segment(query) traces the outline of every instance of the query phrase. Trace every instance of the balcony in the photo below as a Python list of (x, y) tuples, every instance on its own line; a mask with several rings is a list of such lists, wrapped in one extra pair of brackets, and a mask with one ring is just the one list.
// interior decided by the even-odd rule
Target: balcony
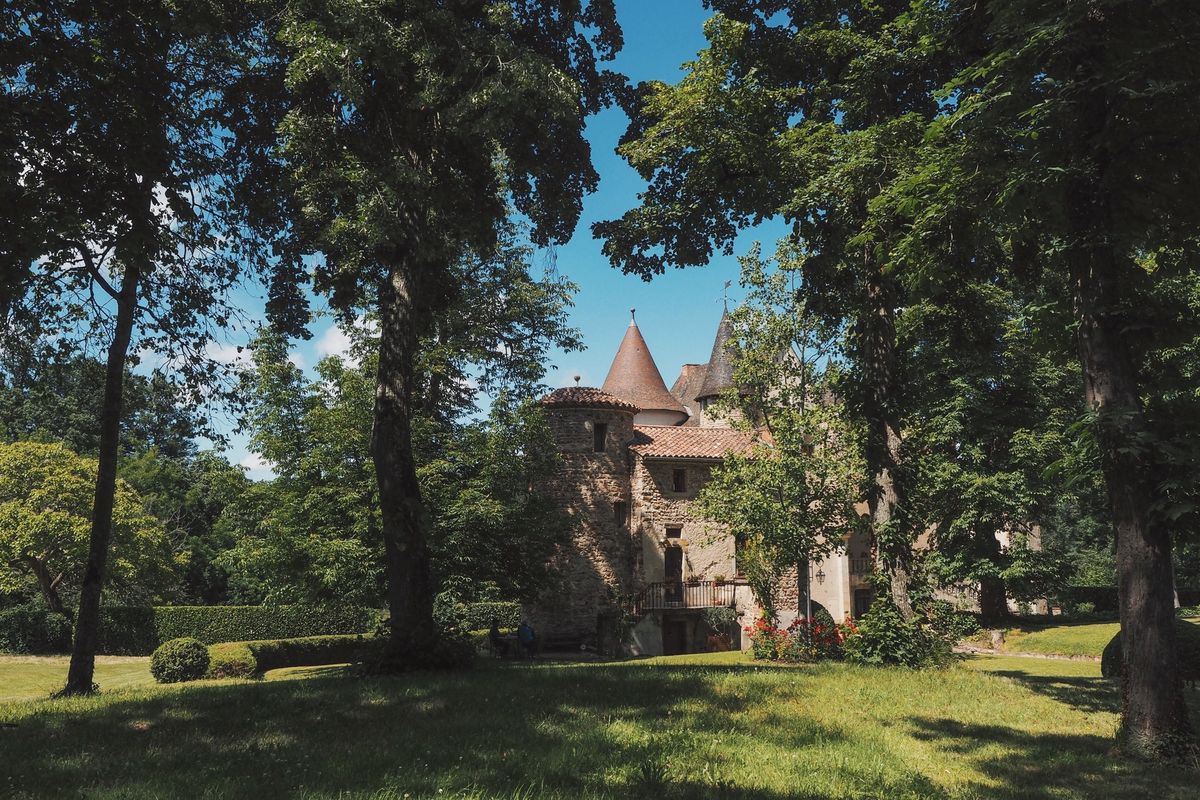
[(635, 600), (635, 611), (639, 614), (654, 610), (675, 609), (698, 609), (714, 607), (734, 607), (736, 585), (732, 582), (697, 581), (693, 582), (668, 581), (648, 584)]
[(850, 575), (868, 575), (874, 572), (874, 560), (870, 558), (850, 558)]

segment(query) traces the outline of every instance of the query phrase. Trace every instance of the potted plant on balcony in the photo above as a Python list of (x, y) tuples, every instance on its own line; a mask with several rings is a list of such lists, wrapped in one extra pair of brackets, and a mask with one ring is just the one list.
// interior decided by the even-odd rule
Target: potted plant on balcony
[(726, 577), (723, 573), (719, 573), (713, 576), (713, 581), (716, 586), (723, 586), (726, 582)]

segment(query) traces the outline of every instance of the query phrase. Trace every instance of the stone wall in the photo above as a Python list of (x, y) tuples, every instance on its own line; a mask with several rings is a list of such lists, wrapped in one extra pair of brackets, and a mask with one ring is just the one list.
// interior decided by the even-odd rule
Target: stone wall
[[(544, 639), (572, 639), (595, 644), (600, 614), (612, 611), (614, 599), (633, 590), (633, 547), (628, 525), (628, 511), (622, 521), (617, 519), (613, 504), (623, 502), (628, 510), (631, 502), (627, 443), (633, 439), (632, 413), (607, 409), (547, 408), (547, 421), (558, 445), (562, 465), (550, 481), (541, 487), (571, 518), (573, 525), (572, 541), (561, 547), (554, 560), (556, 586), (525, 612)], [(593, 452), (593, 430), (596, 423), (608, 424), (607, 447), (603, 453)]]
[[(633, 520), (635, 540), (639, 542), (640, 561), (637, 579), (639, 586), (664, 580), (664, 541), (668, 527), (680, 527), (684, 552), (683, 579), (694, 577), (701, 580), (712, 580), (720, 575), (731, 580), (736, 573), (734, 540), (723, 525), (704, 519), (695, 508), (695, 499), (700, 489), (711, 477), (711, 464), (692, 460), (647, 460), (634, 455), (632, 474)], [(675, 469), (685, 469), (686, 492), (673, 492), (673, 474)]]

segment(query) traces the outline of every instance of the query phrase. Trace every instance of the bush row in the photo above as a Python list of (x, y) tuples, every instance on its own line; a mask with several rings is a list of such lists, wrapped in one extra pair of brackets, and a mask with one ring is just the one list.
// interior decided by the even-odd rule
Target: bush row
[(219, 643), (208, 648), (210, 658), (207, 677), (214, 678), (241, 677), (258, 677), (270, 670), (289, 667), (350, 663), (369, 660), (375, 649), (383, 643), (378, 637), (359, 635), (328, 635), (285, 639)]
[[(1059, 605), (1069, 613), (1076, 612), (1090, 613), (1115, 618), (1119, 611), (1118, 593), (1115, 587), (1067, 586), (1056, 590), (1051, 600), (1051, 605)], [(1181, 587), (1176, 589), (1180, 605), (1186, 607), (1200, 605), (1200, 588), (1185, 588)]]
[(15, 607), (0, 611), (0, 652), (35, 655), (65, 653), (70, 651), (72, 639), (71, 623), (65, 616), (42, 608)]
[[(376, 610), (353, 607), (267, 606), (163, 606), (159, 607), (107, 607), (102, 609), (98, 653), (117, 655), (148, 655), (165, 642), (179, 638), (194, 638), (206, 645), (221, 642), (292, 638), (325, 635), (366, 633), (377, 626), (380, 615)], [(15, 608), (0, 612), (0, 651), (35, 654), (70, 652), (72, 631), (70, 621), (62, 615), (42, 609)]]

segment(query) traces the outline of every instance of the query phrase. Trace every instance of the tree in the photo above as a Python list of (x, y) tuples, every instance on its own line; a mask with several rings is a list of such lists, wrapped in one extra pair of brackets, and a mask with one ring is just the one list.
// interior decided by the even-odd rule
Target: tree
[[(61, 444), (22, 442), (0, 445), (0, 590), (17, 593), (32, 579), (49, 609), (67, 614), (62, 594), (79, 587), (88, 553), (91, 503), (97, 468), (97, 461), (77, 455)], [(118, 482), (114, 501), (112, 582), (127, 597), (145, 601), (168, 587), (174, 576), (169, 544), (160, 522), (145, 511), (142, 498), (124, 482)]]
[[(79, 354), (49, 352), (49, 347), (8, 348), (0, 360), (0, 439), (7, 441), (36, 438), (62, 442), (79, 454), (94, 455), (99, 452), (99, 433), (95, 421), (100, 417), (106, 366), (100, 360)], [(123, 391), (123, 428), (120, 446), (121, 457), (140, 455), (153, 448), (164, 458), (185, 460), (196, 453), (195, 437), (202, 434), (215, 435), (194, 408), (183, 402), (181, 390), (159, 372), (146, 375), (126, 370)]]
[(832, 390), (831, 376), (836, 373), (841, 333), (810, 313), (794, 288), (802, 270), (803, 257), (789, 241), (783, 241), (772, 261), (762, 260), (757, 244), (742, 261), (742, 283), (748, 290), (747, 302), (731, 314), (736, 335), (731, 346), (735, 387), (722, 397), (714, 411), (729, 414), (738, 426), (767, 436), (748, 454), (727, 454), (699, 495), (698, 502), (706, 517), (727, 525), (741, 547), (738, 562), (752, 565), (747, 574), (768, 615), (775, 616), (771, 601), (775, 585), (788, 569), (801, 569), (839, 549), (861, 523), (856, 508), (864, 475), (854, 430)]
[[(318, 379), (310, 382), (288, 359), (285, 340), (265, 332), (256, 342), (247, 393), (254, 397), (248, 421), (255, 447), (273, 464), (277, 478), (254, 485), (227, 506), (217, 528), (235, 544), (218, 559), (230, 575), (231, 590), (238, 601), (380, 603), (386, 595), (384, 552), (374, 463), (368, 459), (377, 346), (370, 327), (359, 327), (350, 358), (327, 357), (317, 364)], [(544, 314), (526, 301), (538, 292), (521, 280), (512, 280), (507, 302), (483, 299), (465, 316), (490, 314), (495, 325), (464, 327), (470, 334), (425, 345), (427, 369), (437, 369), (442, 379), (454, 374), (439, 354), (456, 354), (452, 362), (467, 372), (462, 354), (477, 354), (470, 369), (481, 384), (503, 386), (486, 419), (464, 422), (452, 413), (479, 391), (453, 380), (454, 396), (438, 389), (439, 404), (414, 420), (413, 446), (422, 495), (429, 499), (431, 572), (434, 585), (466, 599), (529, 598), (545, 585), (550, 552), (567, 530), (549, 499), (528, 489), (550, 474), (557, 464), (552, 438), (535, 405), (510, 402), (507, 390), (530, 390), (524, 379), (538, 380), (546, 343), (541, 338), (557, 330), (558, 303), (551, 303)], [(536, 333), (524, 339), (517, 335), (537, 318)], [(496, 337), (514, 344), (504, 349), (486, 343)], [(424, 388), (436, 384), (426, 371), (418, 381)], [(490, 282), (484, 277), (477, 288), (488, 292)]]
[(246, 263), (276, 263), (262, 246), (278, 232), (277, 221), (258, 193), (270, 168), (261, 127), (273, 128), (269, 105), (260, 116), (247, 112), (247, 98), (271, 85), (256, 71), (273, 63), (262, 56), (264, 28), (251, 6), (235, 3), (134, 1), (102, 5), (64, 0), (6, 5), (0, 15), (0, 60), (8, 110), (3, 132), (16, 144), (16, 203), (3, 206), (4, 228), (24, 237), (6, 255), (5, 280), (23, 293), (6, 299), (6, 345), (38, 340), (42, 331), (100, 346), (106, 353), (89, 555), (83, 575), (72, 662), (64, 693), (91, 693), (101, 597), (111, 548), (125, 378), (131, 348), (158, 353), (191, 403), (204, 403), (220, 385), (217, 365), (205, 352), (214, 326), (224, 327), (232, 314), (224, 298)]
[(1178, 477), (1194, 459), (1196, 438), (1187, 421), (1159, 415), (1182, 400), (1154, 378), (1165, 374), (1149, 355), (1168, 341), (1194, 342), (1195, 319), (1153, 312), (1172, 286), (1194, 283), (1199, 206), (1190, 192), (1200, 178), (1200, 153), (1192, 146), (1200, 125), (1200, 61), (1190, 44), (1200, 32), (1200, 22), (1189, 3), (1082, 0), (1064, 3), (928, 4), (919, 15), (925, 46), (947, 54), (958, 74), (940, 92), (944, 110), (929, 128), (923, 168), (906, 192), (908, 205), (924, 209), (905, 238), (918, 249), (951, 220), (961, 218), (964, 196), (982, 198), (993, 241), (1008, 242), (1016, 256), (1056, 285), (1069, 287), (1089, 435), (1094, 439), (1116, 534), (1117, 567), (1123, 634), (1123, 740), (1132, 752), (1155, 756), (1177, 752), (1193, 740), (1175, 658), (1171, 564), (1171, 531), (1194, 507), (1194, 481)]
[(809, 311), (847, 329), (850, 344), (841, 384), (842, 398), (864, 424), (863, 446), (868, 472), (866, 491), (881, 572), (889, 576), (891, 598), (906, 619), (914, 616), (908, 590), (914, 541), (921, 528), (908, 515), (901, 395), (904, 378), (895, 335), (896, 313), (907, 303), (899, 273), (887, 263), (886, 252), (904, 228), (904, 219), (878, 212), (878, 200), (912, 165), (927, 121), (939, 109), (931, 93), (944, 66), (914, 32), (908, 0), (868, 3), (708, 2), (718, 13), (704, 25), (708, 44), (676, 86), (653, 82), (642, 86), (620, 152), (649, 183), (637, 209), (593, 227), (614, 265), (648, 279), (668, 266), (703, 265), (717, 247), (729, 252), (738, 230), (776, 215), (792, 225), (795, 244), (805, 252), (804, 279), (796, 288), (805, 296)]
[(295, 101), (283, 124), (283, 148), (303, 215), (298, 224), (300, 239), (324, 256), (316, 271), (316, 287), (347, 320), (363, 309), (371, 309), (379, 325), (380, 343), (371, 449), (377, 477), (391, 622), (388, 667), (421, 659), (435, 636), (428, 540), (429, 514), (422, 498), (413, 449), (413, 421), (420, 409), (419, 380), (423, 341), (437, 334), (438, 320), (449, 320), (462, 285), (453, 267), (468, 258), (489, 259), (512, 207), (532, 222), (531, 239), (539, 245), (568, 238), (579, 215), (582, 195), (596, 184), (582, 121), (608, 103), (620, 81), (596, 67), (621, 45), (611, 0), (454, 4), (420, 0), (415, 2), (359, 4), (301, 2), (288, 5), (280, 34), (290, 53), (288, 80)]
[(155, 448), (123, 461), (120, 468), (120, 478), (134, 488), (143, 499), (147, 511), (160, 520), (173, 550), (179, 577), (178, 586), (171, 595), (176, 602), (203, 604), (218, 604), (228, 601), (228, 576), (220, 564), (221, 554), (233, 547), (236, 541), (231, 532), (220, 524), (226, 509), (238, 501), (250, 488), (251, 484), (242, 467), (231, 464), (218, 452), (203, 451), (187, 459), (166, 458)]

